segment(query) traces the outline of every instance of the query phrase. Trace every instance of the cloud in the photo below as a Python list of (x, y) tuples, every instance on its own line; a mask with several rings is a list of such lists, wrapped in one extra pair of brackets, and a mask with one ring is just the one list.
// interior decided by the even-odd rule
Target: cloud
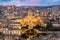
[(38, 4), (38, 1), (36, 0), (31, 0), (29, 1), (27, 0), (23, 2), (20, 1), (22, 0), (10, 0), (12, 1), (4, 2), (0, 2), (0, 6), (1, 4), (4, 5), (11, 5), (22, 6), (33, 6)]
[[(4, 1), (5, 0), (2, 1), (0, 0), (0, 5), (10, 5), (23, 6), (41, 6), (52, 5), (57, 4), (55, 3), (60, 1), (60, 0), (10, 0), (6, 1), (8, 0)], [(59, 2), (59, 4), (60, 4), (60, 3)]]

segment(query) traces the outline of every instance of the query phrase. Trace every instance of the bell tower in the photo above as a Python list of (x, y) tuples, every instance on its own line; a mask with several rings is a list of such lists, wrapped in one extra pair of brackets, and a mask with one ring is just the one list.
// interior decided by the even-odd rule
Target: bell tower
[(33, 16), (33, 13), (31, 9), (29, 10), (28, 11), (28, 16)]

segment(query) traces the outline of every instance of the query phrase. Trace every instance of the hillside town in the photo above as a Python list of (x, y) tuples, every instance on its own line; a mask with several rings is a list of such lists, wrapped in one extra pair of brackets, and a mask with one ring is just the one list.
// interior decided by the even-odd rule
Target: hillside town
[[(18, 7), (14, 5), (7, 5), (7, 6), (0, 5), (0, 40), (27, 40), (20, 37), (22, 36), (23, 33), (25, 35), (25, 33), (28, 34), (30, 36), (31, 34), (28, 33), (32, 32), (34, 35), (37, 33), (38, 34), (38, 33), (42, 33), (42, 31), (60, 31), (60, 6), (46, 6), (46, 7), (40, 7), (40, 6), (20, 6), (20, 7)], [(30, 31), (30, 32), (26, 33), (27, 31)], [(36, 32), (36, 33), (33, 33), (33, 32)], [(41, 29), (39, 29), (41, 27)], [(31, 30), (33, 30), (33, 32)], [(50, 34), (51, 36), (52, 34)], [(33, 36), (33, 35), (32, 36)], [(33, 40), (33, 39), (32, 39)], [(37, 40), (37, 39), (36, 39)], [(39, 40), (39, 39), (38, 39)], [(42, 40), (42, 39), (41, 40)]]

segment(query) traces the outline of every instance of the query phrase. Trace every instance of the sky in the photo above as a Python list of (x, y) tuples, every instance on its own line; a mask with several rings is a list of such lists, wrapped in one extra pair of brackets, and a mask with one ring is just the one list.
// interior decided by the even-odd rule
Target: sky
[(21, 6), (45, 6), (56, 5), (60, 5), (60, 0), (0, 0), (0, 5), (4, 5), (4, 6), (8, 5), (12, 5)]

